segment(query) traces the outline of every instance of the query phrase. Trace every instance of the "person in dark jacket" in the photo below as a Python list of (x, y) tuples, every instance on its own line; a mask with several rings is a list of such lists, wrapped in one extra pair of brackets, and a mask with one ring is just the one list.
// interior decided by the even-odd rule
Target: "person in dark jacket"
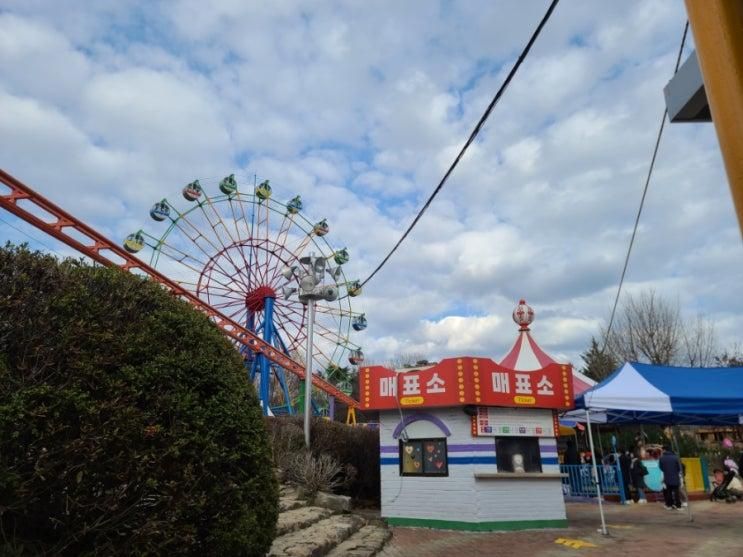
[(576, 441), (569, 439), (567, 442), (567, 447), (565, 457), (565, 464), (572, 465), (576, 465), (580, 464), (580, 457), (577, 448)]
[(619, 458), (619, 462), (625, 497), (625, 504), (630, 504), (633, 502), (631, 496), (630, 488), (631, 480), (631, 469), (632, 457), (629, 450), (623, 449)]
[(632, 459), (630, 467), (630, 475), (632, 484), (634, 488), (638, 504), (646, 504), (645, 491), (646, 487), (644, 477), (649, 473), (639, 456), (639, 451)]
[(670, 447), (664, 446), (664, 451), (659, 461), (659, 467), (663, 474), (665, 507), (667, 510), (676, 509), (681, 509), (680, 491), (680, 481), (682, 470), (680, 459), (670, 449)]

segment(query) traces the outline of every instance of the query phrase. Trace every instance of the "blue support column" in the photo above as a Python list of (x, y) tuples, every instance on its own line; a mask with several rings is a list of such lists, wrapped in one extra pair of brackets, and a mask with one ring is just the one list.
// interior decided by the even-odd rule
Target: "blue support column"
[[(293, 405), (289, 393), (285, 374), (283, 369), (277, 366), (275, 369), (280, 386), (282, 390), (286, 409), (289, 415), (294, 415), (294, 410)], [(288, 356), (291, 356), (278, 330), (274, 330), (274, 345)]]
[[(260, 372), (260, 399), (262, 403), (264, 415), (267, 415), (270, 407), (270, 391), (271, 369), (271, 363), (262, 353), (257, 356)], [(264, 319), (262, 325), (263, 331), (263, 339), (270, 344), (272, 344), (273, 330), (273, 315), (274, 299), (267, 296), (264, 300)]]

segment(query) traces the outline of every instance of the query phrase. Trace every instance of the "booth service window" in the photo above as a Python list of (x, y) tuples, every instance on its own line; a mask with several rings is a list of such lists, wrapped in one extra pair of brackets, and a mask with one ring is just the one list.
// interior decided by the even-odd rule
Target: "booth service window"
[(447, 444), (445, 438), (436, 438), (434, 439), (416, 439), (405, 441), (400, 440), (400, 475), (405, 476), (448, 476)]
[(538, 438), (532, 437), (504, 437), (495, 439), (496, 460), (498, 472), (512, 472), (516, 473), (533, 472), (541, 473), (542, 471), (539, 444)]

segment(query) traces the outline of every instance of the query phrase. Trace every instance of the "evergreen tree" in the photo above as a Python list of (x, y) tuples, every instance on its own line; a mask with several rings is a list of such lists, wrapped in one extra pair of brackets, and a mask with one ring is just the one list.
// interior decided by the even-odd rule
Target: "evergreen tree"
[(268, 552), (277, 528), (278, 489), (271, 461), (271, 450), (256, 392), (246, 377), (242, 358), (229, 340), (202, 314), (155, 283), (114, 268), (95, 267), (9, 246), (0, 251), (0, 555), (198, 555), (261, 556)]
[(584, 364), (582, 372), (589, 377), (597, 381), (601, 381), (616, 369), (617, 363), (613, 356), (607, 351), (602, 352), (596, 339), (592, 336), (590, 348), (581, 355)]

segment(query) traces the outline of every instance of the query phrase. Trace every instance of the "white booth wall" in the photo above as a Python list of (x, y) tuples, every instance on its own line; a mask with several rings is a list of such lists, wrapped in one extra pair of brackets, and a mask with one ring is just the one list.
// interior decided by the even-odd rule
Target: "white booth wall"
[[(441, 438), (446, 436), (448, 477), (402, 476), (400, 472), (399, 437), (394, 437), (395, 430), (400, 428), (401, 416), (399, 411), (380, 411), (381, 512), (383, 517), (393, 524), (479, 530), (514, 529), (566, 526), (566, 516), (560, 477), (547, 477), (559, 473), (556, 438), (539, 438), (539, 446), (543, 477), (519, 478), (518, 474), (508, 473), (497, 476), (495, 437), (473, 437), (471, 418), (460, 407), (404, 410), (404, 418), (424, 417), (406, 424), (405, 431), (409, 439)], [(476, 478), (476, 474), (492, 476), (489, 478)], [(551, 410), (534, 410), (551, 414)], [(442, 424), (448, 432), (442, 431)]]

